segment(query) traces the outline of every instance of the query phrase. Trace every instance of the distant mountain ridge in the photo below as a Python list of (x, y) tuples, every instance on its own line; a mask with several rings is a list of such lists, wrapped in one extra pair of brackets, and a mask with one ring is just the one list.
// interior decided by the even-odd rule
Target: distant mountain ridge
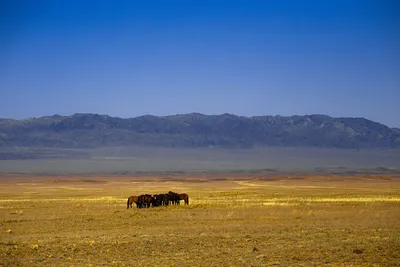
[(390, 128), (382, 124), (363, 118), (334, 118), (326, 115), (282, 116), (258, 116), (250, 117), (238, 116), (226, 113), (221, 115), (207, 115), (196, 113), (161, 116), (146, 115), (132, 118), (122, 118), (103, 115), (84, 113), (78, 113), (70, 116), (57, 115), (19, 120), (11, 119), (0, 119), (0, 147), (25, 146), (78, 148), (108, 146), (144, 146), (167, 147), (202, 147), (249, 148), (259, 146), (292, 146), (315, 147), (360, 148), (400, 148), (400, 128)]
[(400, 135), (400, 128), (397, 128), (395, 127), (391, 129), (396, 133), (399, 133)]

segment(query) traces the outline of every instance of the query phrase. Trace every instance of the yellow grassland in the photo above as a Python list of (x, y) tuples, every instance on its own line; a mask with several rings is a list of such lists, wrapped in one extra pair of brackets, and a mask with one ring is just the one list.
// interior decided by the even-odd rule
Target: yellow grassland
[[(250, 175), (232, 176), (210, 176), (148, 177), (50, 177), (17, 176), (2, 177), (0, 181), (0, 266), (400, 266), (400, 175), (319, 176), (303, 175), (299, 177), (254, 177)], [(189, 194), (190, 204), (146, 209), (126, 209), (126, 200), (131, 195), (165, 193), (170, 190)]]

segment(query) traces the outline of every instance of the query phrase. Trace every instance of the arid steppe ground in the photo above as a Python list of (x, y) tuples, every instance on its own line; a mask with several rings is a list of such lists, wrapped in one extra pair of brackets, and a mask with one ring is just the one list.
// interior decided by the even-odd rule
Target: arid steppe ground
[[(6, 174), (0, 177), (0, 266), (400, 266), (400, 175), (391, 174), (327, 175), (258, 176), (253, 174), (237, 174), (162, 176), (39, 176)], [(191, 204), (186, 205), (141, 209), (126, 209), (126, 199), (131, 195), (165, 193), (170, 190), (189, 194)]]

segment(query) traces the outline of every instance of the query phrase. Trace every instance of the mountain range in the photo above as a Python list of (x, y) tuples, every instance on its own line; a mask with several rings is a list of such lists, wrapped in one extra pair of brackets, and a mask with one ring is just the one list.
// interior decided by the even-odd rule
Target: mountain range
[(262, 116), (246, 117), (229, 114), (215, 115), (207, 115), (196, 113), (161, 116), (146, 115), (133, 118), (125, 118), (113, 117), (105, 115), (79, 113), (69, 116), (56, 115), (19, 120), (13, 119), (0, 119), (0, 147), (52, 147), (75, 148), (89, 148), (107, 146), (141, 146), (164, 147), (210, 147), (233, 148), (247, 148), (269, 146), (358, 148), (400, 148), (400, 129), (394, 128), (363, 118), (335, 118), (325, 115), (283, 116)]

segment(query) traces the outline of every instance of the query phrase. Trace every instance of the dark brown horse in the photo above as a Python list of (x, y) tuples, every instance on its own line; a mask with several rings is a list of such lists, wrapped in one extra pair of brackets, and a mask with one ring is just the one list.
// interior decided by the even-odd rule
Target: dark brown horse
[(180, 200), (184, 200), (185, 204), (188, 205), (189, 203), (189, 198), (187, 194), (185, 193), (181, 194), (179, 194)]
[(142, 208), (145, 207), (150, 208), (152, 201), (153, 201), (153, 197), (149, 194), (143, 194), (145, 195), (140, 195), (138, 198), (138, 208)]
[(164, 206), (168, 206), (169, 204), (169, 195), (167, 194), (161, 194), (162, 205)]
[(180, 203), (181, 198), (180, 198), (179, 194), (175, 193), (176, 192), (169, 191), (168, 194), (169, 201), (173, 204), (177, 205), (181, 204)]
[(134, 201), (137, 205), (138, 201), (138, 196), (130, 196), (127, 201), (127, 209), (129, 209), (129, 207), (132, 208), (132, 205)]
[(161, 206), (162, 204), (162, 198), (163, 194), (155, 194), (154, 196), (153, 194), (152, 205), (154, 207)]

